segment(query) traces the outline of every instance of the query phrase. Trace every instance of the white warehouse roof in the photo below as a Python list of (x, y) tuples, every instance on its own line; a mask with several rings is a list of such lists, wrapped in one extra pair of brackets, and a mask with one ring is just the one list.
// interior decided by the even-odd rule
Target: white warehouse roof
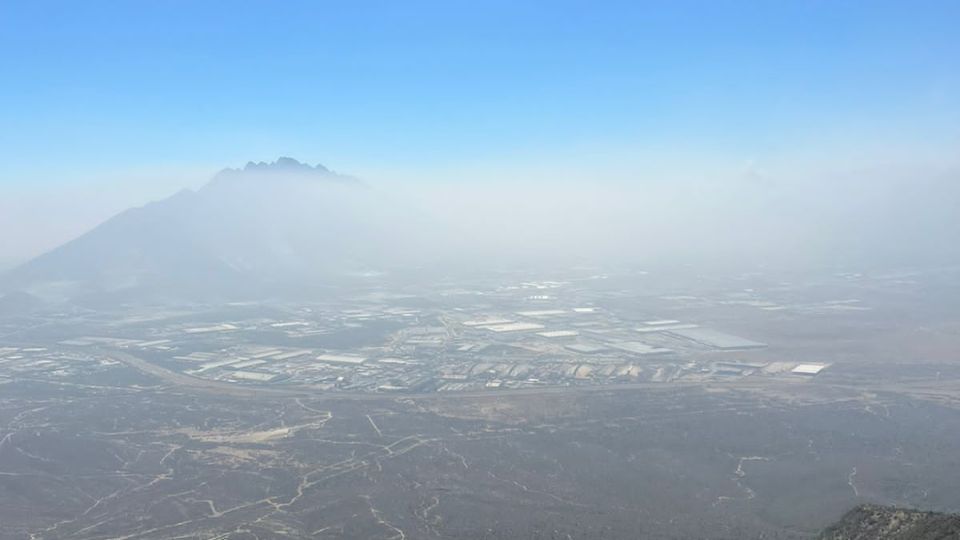
[(815, 375), (827, 367), (825, 364), (798, 364), (791, 372), (795, 374), (810, 375)]

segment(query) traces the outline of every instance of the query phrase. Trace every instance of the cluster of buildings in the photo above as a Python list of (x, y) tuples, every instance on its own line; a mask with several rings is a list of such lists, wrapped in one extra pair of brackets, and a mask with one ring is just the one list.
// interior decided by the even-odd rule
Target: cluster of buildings
[(0, 382), (14, 378), (31, 378), (73, 381), (85, 379), (93, 381), (97, 377), (112, 373), (119, 363), (103, 356), (89, 352), (67, 350), (57, 347), (22, 347), (0, 346)]
[[(221, 321), (206, 316), (201, 325), (179, 316), (121, 328), (113, 333), (124, 335), (70, 337), (56, 343), (72, 351), (122, 349), (161, 366), (194, 377), (243, 384), (306, 384), (322, 390), (385, 392), (439, 392), (560, 385), (608, 384), (630, 382), (708, 381), (751, 376), (816, 376), (828, 364), (785, 361), (761, 342), (693, 321), (644, 315), (643, 310), (617, 310), (604, 305), (603, 298), (558, 282), (528, 282), (485, 290), (447, 289), (425, 302), (420, 295), (377, 294), (337, 304), (272, 307), (261, 312), (245, 309), (245, 316), (227, 316)], [(35, 354), (34, 366), (67, 369), (55, 352), (9, 348), (0, 349), (0, 364)], [(748, 296), (724, 301), (752, 303), (765, 310), (771, 304)], [(703, 301), (693, 296), (662, 297), (682, 304)], [(853, 300), (830, 305), (852, 306)]]

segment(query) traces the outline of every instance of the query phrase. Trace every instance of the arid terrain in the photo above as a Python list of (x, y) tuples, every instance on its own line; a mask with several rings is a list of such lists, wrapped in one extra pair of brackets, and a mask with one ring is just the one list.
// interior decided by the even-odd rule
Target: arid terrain
[[(246, 340), (267, 341), (270, 335), (241, 329), (216, 338), (186, 336), (153, 353), (116, 337), (180, 324), (136, 319), (110, 324), (54, 315), (36, 315), (32, 326), (19, 319), (9, 324), (1, 359), (0, 536), (13, 539), (254, 538), (810, 538), (859, 503), (872, 502), (950, 511), (960, 508), (960, 413), (960, 366), (955, 357), (960, 325), (923, 298), (926, 282), (950, 277), (936, 274), (842, 285), (764, 289), (750, 286), (752, 296), (793, 298), (794, 307), (769, 311), (730, 293), (731, 282), (671, 301), (662, 292), (631, 295), (620, 289), (551, 288), (554, 305), (573, 294), (605, 314), (603, 321), (649, 318), (650, 305), (670, 319), (696, 319), (764, 341), (765, 347), (733, 350), (684, 349), (667, 356), (584, 355), (562, 361), (594, 366), (629, 360), (642, 368), (635, 377), (588, 377), (491, 385), (500, 376), (476, 374), (482, 384), (457, 391), (430, 386), (368, 390), (349, 387), (349, 372), (377, 373), (364, 367), (336, 367), (340, 383), (317, 380), (237, 381), (182, 367), (170, 359), (188, 349), (214, 350)], [(386, 326), (374, 319), (353, 323), (376, 331), (324, 338), (343, 344), (336, 352), (385, 350), (389, 358), (424, 359), (408, 343), (423, 333)], [(431, 362), (452, 366), (479, 362), (457, 351), (476, 336), (451, 323), (439, 349), (431, 342)], [(553, 365), (552, 348), (531, 357), (530, 342), (552, 340), (522, 333), (506, 341), (526, 346), (523, 362)], [(758, 367), (796, 364), (811, 358), (828, 367), (814, 376)], [(815, 295), (859, 295), (858, 309), (835, 309)], [(516, 299), (483, 300), (486, 311), (503, 314)], [(604, 321), (597, 332), (576, 337), (617, 343)], [(250, 327), (235, 312), (218, 323)], [(400, 368), (433, 374), (429, 361)], [(491, 346), (482, 354), (497, 354), (496, 367), (511, 357)], [(671, 373), (670, 378), (644, 378), (643, 373)], [(93, 334), (115, 336), (88, 345)]]

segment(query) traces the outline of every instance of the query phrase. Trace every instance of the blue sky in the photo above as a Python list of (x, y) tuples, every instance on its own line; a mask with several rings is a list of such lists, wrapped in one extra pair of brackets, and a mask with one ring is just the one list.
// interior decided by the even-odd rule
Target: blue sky
[(823, 140), (844, 144), (863, 139), (907, 144), (957, 140), (960, 115), (960, 2), (608, 2), (235, 2), (32, 2), (4, 3), (0, 35), (4, 84), (0, 86), (3, 167), (32, 171), (53, 160), (92, 170), (167, 164), (227, 164), (285, 153), (330, 160), (345, 168), (397, 163), (423, 165), (513, 157), (528, 152), (541, 156), (583, 146), (647, 144), (750, 156), (791, 151), (791, 147)]
[(758, 163), (769, 168), (815, 160), (859, 166), (875, 155), (910, 162), (949, 161), (960, 147), (960, 1), (571, 2), (559, 1), (329, 2), (51, 2), (32, 0), (0, 3), (0, 195), (10, 199), (59, 189), (82, 194), (84, 187), (137, 183), (116, 204), (196, 182), (218, 168), (289, 155), (349, 172), (378, 177), (450, 179), (473, 168), (487, 171), (565, 167), (586, 171), (620, 167), (626, 179), (637, 163), (664, 155), (679, 163)]

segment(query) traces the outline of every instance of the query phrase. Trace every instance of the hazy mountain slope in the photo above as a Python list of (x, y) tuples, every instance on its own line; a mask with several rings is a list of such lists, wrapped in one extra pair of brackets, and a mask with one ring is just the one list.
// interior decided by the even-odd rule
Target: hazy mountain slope
[(728, 181), (644, 181), (632, 185), (510, 181), (466, 182), (454, 177), (440, 184), (423, 181), (369, 188), (355, 179), (284, 157), (273, 163), (251, 163), (240, 170), (226, 169), (201, 188), (121, 213), (86, 234), (0, 277), (0, 293), (26, 292), (38, 298), (98, 304), (152, 300), (303, 298), (323, 293), (377, 272), (429, 281), (439, 276), (504, 268), (551, 269), (582, 265), (594, 267), (624, 265), (657, 268), (695, 267), (698, 272), (815, 269), (862, 271), (960, 264), (960, 190), (953, 174), (875, 176), (868, 174), (806, 181), (741, 178)]
[(61, 298), (92, 293), (115, 295), (121, 292), (142, 295), (185, 297), (243, 293), (255, 294), (296, 281), (300, 286), (321, 285), (332, 276), (367, 270), (379, 248), (375, 220), (369, 219), (375, 199), (361, 183), (318, 166), (313, 168), (286, 157), (270, 164), (249, 164), (242, 170), (227, 169), (198, 191), (183, 191), (167, 199), (125, 211), (78, 238), (13, 270), (5, 277), (6, 290), (25, 290), (45, 298)]
[(837, 523), (825, 530), (820, 540), (955, 540), (960, 538), (960, 515), (935, 513), (871, 505), (863, 505), (849, 512)]

